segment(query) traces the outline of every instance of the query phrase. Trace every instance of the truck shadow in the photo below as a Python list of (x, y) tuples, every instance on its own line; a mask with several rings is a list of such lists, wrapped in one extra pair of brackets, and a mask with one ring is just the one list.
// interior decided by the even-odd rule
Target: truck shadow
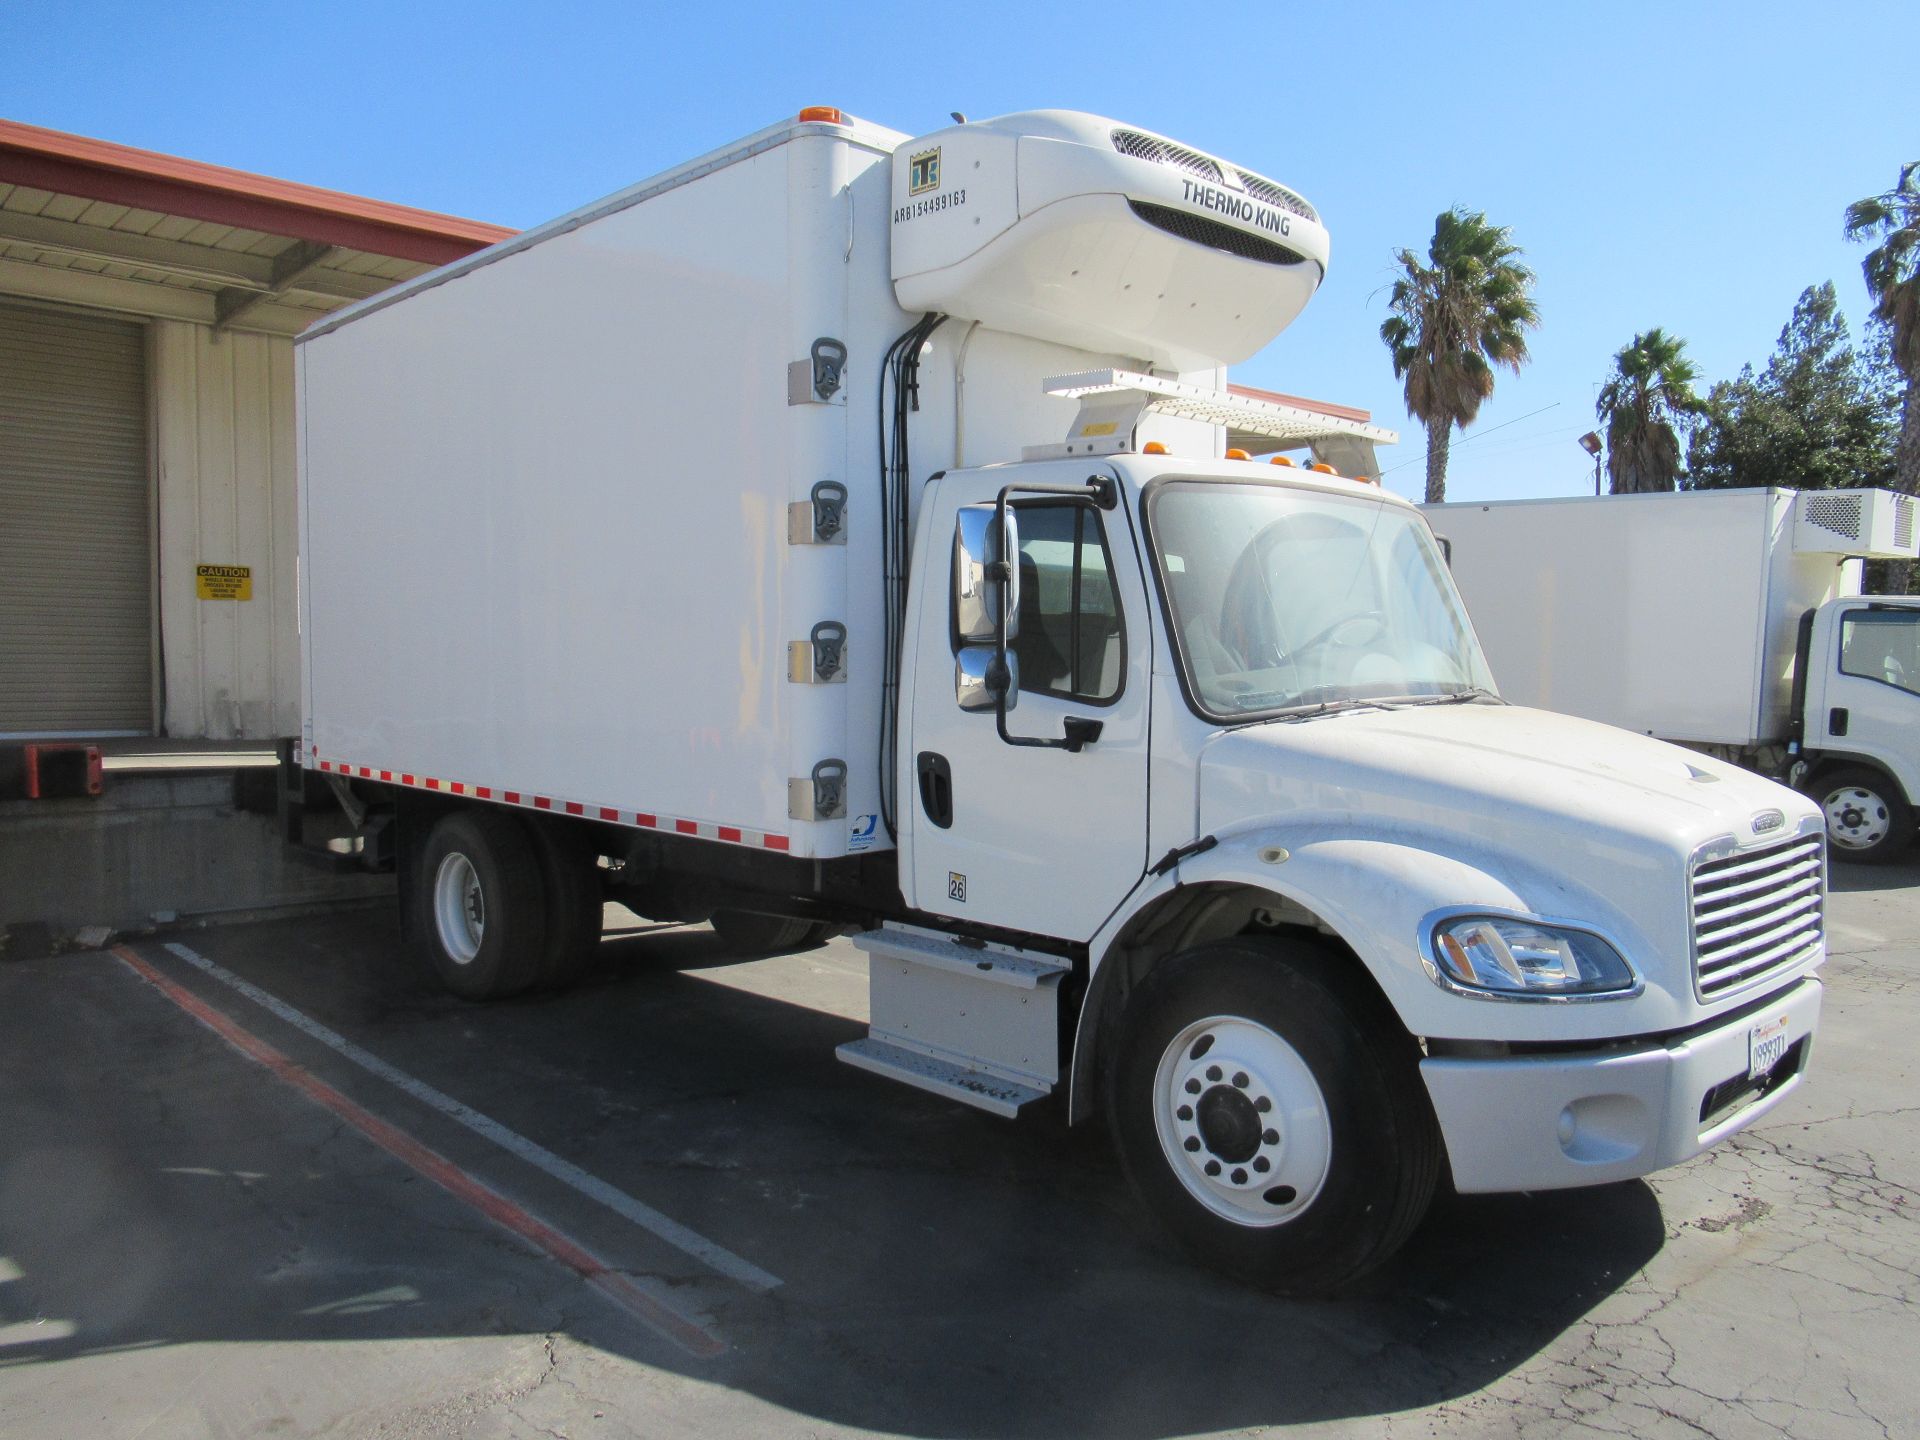
[(1875, 893), (1899, 890), (1920, 886), (1920, 845), (1916, 845), (1896, 861), (1882, 865), (1861, 865), (1836, 862), (1829, 867), (1829, 886), (1832, 891), (1843, 893)]
[[(0, 1248), (34, 1278), (38, 1312), (75, 1317), (75, 1333), (0, 1351), (0, 1366), (199, 1341), (355, 1340), (564, 1331), (603, 1352), (740, 1392), (828, 1425), (927, 1436), (1153, 1437), (1382, 1415), (1478, 1392), (1542, 1351), (1659, 1253), (1666, 1231), (1652, 1189), (1640, 1182), (1551, 1195), (1447, 1198), (1396, 1261), (1350, 1296), (1313, 1302), (1277, 1300), (1203, 1272), (1172, 1250), (1130, 1195), (1103, 1134), (1044, 1113), (1012, 1124), (838, 1066), (831, 1047), (862, 1032), (859, 1024), (719, 982), (706, 972), (725, 952), (705, 930), (642, 930), (609, 939), (585, 984), (568, 995), (476, 1008), (438, 994), (400, 958), (383, 923), (362, 915), (206, 935), (195, 946), (324, 1023), (744, 1255), (785, 1281), (765, 1298), (713, 1281), (701, 1291), (730, 1352), (695, 1362), (579, 1294), (569, 1277), (467, 1225), (408, 1236), (404, 1208), (338, 1228), (370, 1194), (323, 1203), (320, 1154), (375, 1166), (358, 1148), (316, 1150), (289, 1127), (277, 1166), (304, 1173), (305, 1200), (283, 1206), (267, 1179), (248, 1187), (224, 1222), (217, 1208), (183, 1214), (179, 1182), (156, 1183), (163, 1163), (236, 1171), (262, 1137), (234, 1141), (203, 1115), (200, 1085), (229, 1086), (236, 1062), (202, 1048), (180, 1059), (177, 1017), (158, 1012), (138, 1035), (116, 1029), (134, 1012), (114, 990), (88, 1007), (100, 1054), (142, 1053), (167, 1083), (89, 1136), (95, 1160), (59, 1178), (60, 1206), (0, 1215)], [(318, 1133), (335, 1129), (269, 1084), (263, 1102)], [(220, 1254), (219, 1304), (194, 1303), (212, 1282), (194, 1267)], [(388, 1291), (437, 1297), (432, 1306), (357, 1302)], [(335, 1268), (289, 1269), (286, 1254), (324, 1251)], [(122, 1247), (145, 1276), (136, 1288), (117, 1277)], [(608, 1217), (585, 1205), (562, 1223), (604, 1226)], [(511, 1264), (512, 1284), (487, 1278)]]

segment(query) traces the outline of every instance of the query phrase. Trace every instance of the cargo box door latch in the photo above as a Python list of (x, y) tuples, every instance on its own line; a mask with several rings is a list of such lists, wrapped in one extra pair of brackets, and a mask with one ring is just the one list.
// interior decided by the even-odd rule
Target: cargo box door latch
[(846, 763), (839, 759), (827, 759), (816, 763), (810, 777), (790, 778), (789, 783), (789, 814), (792, 819), (804, 821), (829, 820), (845, 817), (846, 811), (846, 780), (848, 771)]
[(824, 480), (813, 485), (810, 500), (794, 502), (789, 507), (789, 543), (795, 545), (842, 545), (846, 544), (845, 523), (845, 509), (848, 497), (847, 486), (836, 481)]
[(838, 621), (826, 620), (813, 625), (810, 640), (789, 642), (789, 679), (795, 683), (820, 684), (844, 682), (846, 678), (846, 649), (847, 631), (845, 625)]
[(835, 397), (840, 394), (848, 351), (844, 343), (830, 337), (820, 337), (812, 343), (810, 358), (791, 362), (789, 366), (789, 405), (847, 403), (843, 397), (836, 401)]

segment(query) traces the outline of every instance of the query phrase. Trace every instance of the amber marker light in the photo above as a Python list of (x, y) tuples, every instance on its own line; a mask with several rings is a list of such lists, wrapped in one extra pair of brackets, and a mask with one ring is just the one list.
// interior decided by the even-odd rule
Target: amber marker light
[(1248, 451), (1237, 448), (1228, 448), (1225, 453), (1225, 459), (1244, 461), (1252, 459)]
[(828, 106), (810, 106), (802, 109), (798, 114), (797, 123), (819, 123), (842, 125), (846, 123), (843, 113), (838, 107)]
[(1293, 468), (1295, 463), (1291, 458), (1283, 455), (1276, 455), (1269, 460), (1270, 465)]
[(1148, 455), (1158, 455), (1163, 456), (1169, 453), (1167, 446), (1163, 442), (1151, 441), (1143, 445), (1142, 453)]
[(1331, 475), (1337, 475), (1337, 471), (1331, 465), (1321, 462), (1316, 462), (1309, 467), (1313, 472)]

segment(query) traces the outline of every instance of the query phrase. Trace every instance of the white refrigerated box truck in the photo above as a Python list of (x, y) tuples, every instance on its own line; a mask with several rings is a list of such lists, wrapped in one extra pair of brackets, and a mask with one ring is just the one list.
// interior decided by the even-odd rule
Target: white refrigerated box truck
[(1778, 1104), (1803, 1077), (1820, 1010), (1825, 856), (1816, 807), (1768, 781), (1626, 732), (1501, 703), (1424, 517), (1374, 484), (1226, 450), (1225, 426), (1349, 457), (1390, 433), (1228, 393), (1224, 375), (1297, 316), (1326, 273), (1328, 236), (1311, 204), (1258, 172), (1130, 125), (1056, 110), (960, 124), (917, 139), (823, 110), (804, 114), (324, 320), (298, 344), (305, 731), (290, 747), (304, 796), (330, 790), (356, 825), (360, 853), (396, 865), (406, 927), (448, 986), (476, 999), (564, 981), (595, 936), (604, 894), (652, 917), (702, 919), (772, 949), (845, 928), (871, 959), (872, 1031), (838, 1052), (850, 1064), (1006, 1116), (1055, 1095), (1075, 1122), (1103, 1111), (1137, 1193), (1200, 1258), (1287, 1292), (1325, 1291), (1378, 1266), (1413, 1230), (1442, 1178), (1473, 1192), (1612, 1182), (1689, 1158)]
[(1914, 838), (1920, 787), (1920, 598), (1861, 595), (1863, 559), (1912, 559), (1920, 548), (1920, 500), (1891, 491), (1752, 489), (1438, 505), (1424, 508), (1451, 551), (1452, 571), (1504, 696), (1511, 701), (1588, 718), (1693, 747), (1790, 783), (1821, 804), (1834, 857), (1872, 863), (1895, 859)]

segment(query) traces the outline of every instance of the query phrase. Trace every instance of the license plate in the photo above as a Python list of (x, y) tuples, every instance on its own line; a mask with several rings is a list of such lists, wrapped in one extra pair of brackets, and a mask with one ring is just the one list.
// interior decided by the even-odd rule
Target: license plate
[(1789, 1042), (1789, 1022), (1787, 1016), (1783, 1015), (1753, 1025), (1749, 1032), (1749, 1078), (1756, 1080), (1768, 1075), (1785, 1055)]

